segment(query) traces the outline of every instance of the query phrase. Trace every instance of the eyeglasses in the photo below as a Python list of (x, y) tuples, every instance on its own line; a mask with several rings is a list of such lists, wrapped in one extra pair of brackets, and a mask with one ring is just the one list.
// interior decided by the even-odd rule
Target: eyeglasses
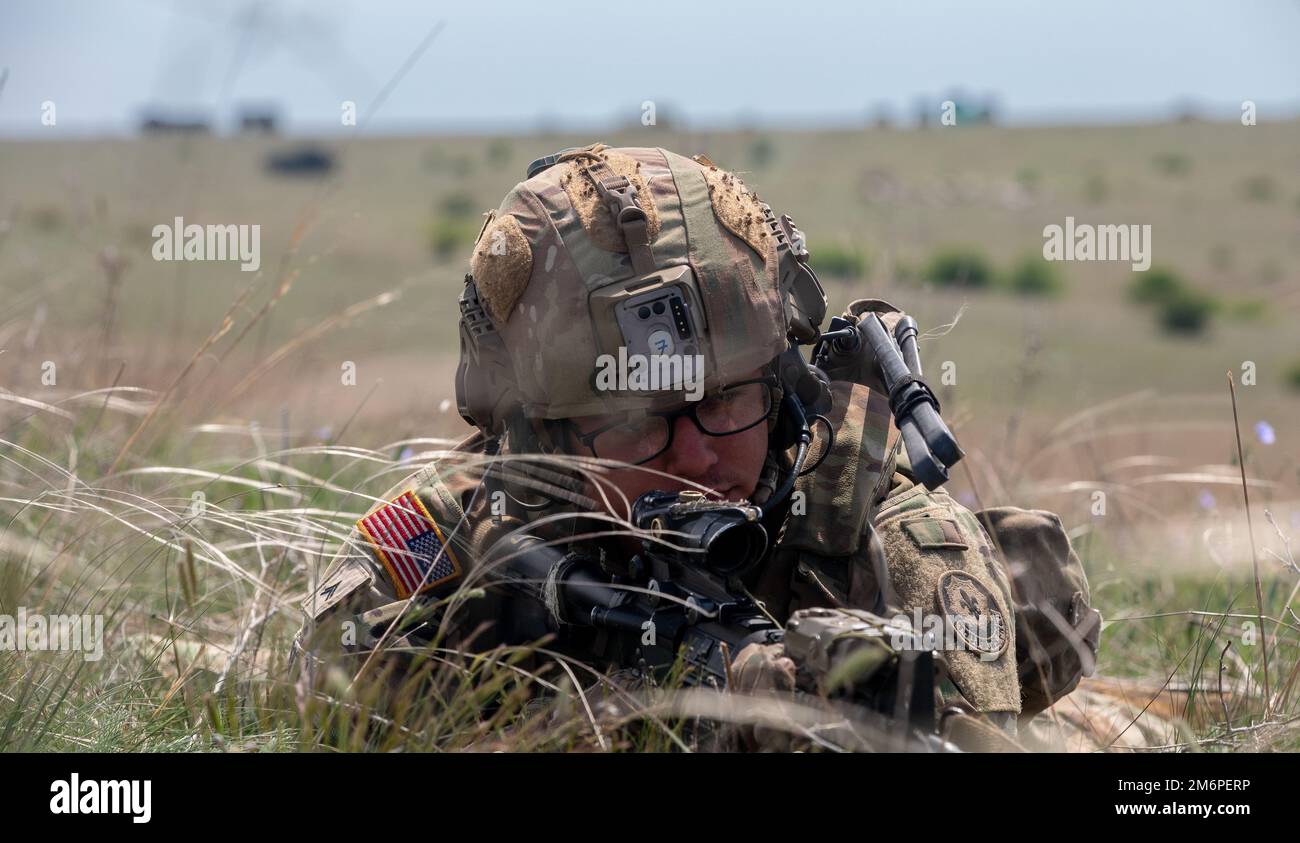
[(571, 419), (567, 421), (577, 439), (597, 457), (638, 465), (652, 461), (671, 447), (676, 420), (683, 416), (689, 417), (702, 434), (718, 437), (732, 435), (756, 426), (770, 415), (773, 404), (773, 391), (777, 384), (775, 377), (762, 377), (732, 384), (703, 400), (676, 411), (652, 412), (634, 420), (626, 417), (584, 433)]

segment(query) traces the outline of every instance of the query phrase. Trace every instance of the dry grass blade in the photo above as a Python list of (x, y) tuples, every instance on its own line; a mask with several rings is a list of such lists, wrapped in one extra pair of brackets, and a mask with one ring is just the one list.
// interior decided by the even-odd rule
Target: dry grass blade
[(164, 391), (147, 414), (127, 439), (105, 473), (107, 477), (112, 476), (121, 462), (129, 452), (138, 438), (154, 419), (180, 384), (204, 355), (224, 336), (230, 331), (234, 324), (234, 315), (243, 305), (244, 301), (251, 292), (251, 286), (235, 299), (215, 331), (208, 336), (195, 352), (182, 370)]
[(1230, 391), (1238, 461), (1241, 477), (1241, 484), (1245, 505), (1252, 560), (1253, 578), (1257, 604), (1257, 612), (1261, 641), (1261, 653), (1264, 693), (1264, 720), (1271, 718), (1272, 702), (1269, 673), (1268, 638), (1264, 624), (1263, 597), (1249, 499), (1249, 491), (1245, 472), (1244, 457), (1238, 415), (1234, 376), (1230, 370), (1227, 374)]
[(293, 352), (336, 327), (369, 310), (387, 305), (399, 299), (403, 291), (399, 288), (382, 293), (374, 297), (349, 306), (342, 311), (320, 322), (275, 350), (264, 361), (237, 384), (227, 396), (227, 400), (231, 400), (243, 394), (258, 380)]

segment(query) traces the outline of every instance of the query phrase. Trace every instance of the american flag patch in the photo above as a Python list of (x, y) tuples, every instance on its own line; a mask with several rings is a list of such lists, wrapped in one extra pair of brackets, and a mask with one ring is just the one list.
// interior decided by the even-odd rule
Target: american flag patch
[(461, 574), (461, 566), (446, 545), (444, 536), (417, 495), (409, 490), (357, 522), (358, 529), (370, 543), (392, 579), (399, 598), (403, 599), (456, 578)]

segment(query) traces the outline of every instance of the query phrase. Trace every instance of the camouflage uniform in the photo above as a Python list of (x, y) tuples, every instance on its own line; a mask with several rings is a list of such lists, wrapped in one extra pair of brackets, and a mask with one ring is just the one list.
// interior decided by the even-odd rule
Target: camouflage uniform
[[(1081, 569), (1056, 516), (1006, 508), (982, 521), (942, 490), (928, 491), (912, 477), (883, 388), (871, 371), (840, 371), (831, 376), (833, 445), (768, 524), (774, 545), (747, 582), (753, 593), (782, 622), (798, 608), (835, 607), (940, 614), (960, 607), (999, 617), (1006, 634), (993, 652), (947, 652), (944, 702), (983, 715), (1014, 735), (1017, 716), (1038, 712), (1072, 688), (1088, 659), (1073, 657), (1080, 639), (1095, 655), (1096, 633)], [(644, 270), (645, 256), (620, 240), (608, 211), (584, 180), (584, 164), (597, 160), (635, 186), (646, 208), (646, 238), (657, 265), (681, 263), (695, 271), (710, 335), (707, 389), (724, 385), (773, 360), (787, 345), (778, 246), (755, 195), (705, 159), (688, 159), (660, 149), (607, 150), (597, 144), (518, 185), (483, 226), (471, 264), (488, 316), (511, 352), (513, 371), (498, 374), (531, 420), (600, 413), (611, 405), (580, 373), (590, 372), (602, 339), (587, 310), (587, 299), (564, 286), (585, 282), (589, 292)], [(409, 492), (405, 516), (430, 521), (442, 550), (439, 569), (420, 590), (417, 601), (444, 600), (490, 582), (489, 558), (497, 538), (524, 524), (518, 517), (494, 513), (481, 484), (487, 439), (480, 431), (394, 487), (382, 499), (390, 502)], [(363, 629), (359, 647), (377, 642), (395, 613), (373, 610), (410, 596), (395, 560), (360, 527), (302, 604), (319, 637), (336, 638), (335, 620), (357, 618)], [(449, 641), (481, 648), (520, 641), (522, 618), (544, 611), (489, 591), (487, 596), (458, 604)], [(581, 513), (592, 503), (562, 467), (542, 461), (504, 466), (515, 488), (548, 495), (562, 511)], [(888, 321), (898, 311), (881, 301), (851, 304), (846, 317), (876, 311)], [(576, 520), (539, 528), (541, 536), (562, 542), (580, 529)], [(620, 397), (619, 406), (668, 406), (681, 396)], [(771, 493), (770, 477), (755, 494), (756, 500)], [(1056, 628), (1057, 620), (1080, 633), (1072, 637)]]

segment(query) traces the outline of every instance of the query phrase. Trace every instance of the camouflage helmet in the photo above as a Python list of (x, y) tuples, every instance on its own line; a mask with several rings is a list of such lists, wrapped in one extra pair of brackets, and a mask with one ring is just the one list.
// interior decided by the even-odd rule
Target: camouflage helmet
[[(807, 264), (801, 235), (787, 216), (779, 219), (739, 179), (700, 156), (688, 158), (660, 148), (610, 148), (596, 144), (540, 159), (488, 217), (477, 239), (461, 299), (461, 358), (457, 374), (457, 398), (461, 415), (489, 435), (501, 434), (512, 412), (534, 421), (664, 406), (681, 401), (681, 388), (619, 392), (597, 382), (598, 357), (641, 352), (700, 355), (705, 391), (742, 379), (786, 351), (790, 338), (812, 339), (825, 313), (826, 297)], [(637, 314), (661, 323), (662, 330), (637, 333)]]

